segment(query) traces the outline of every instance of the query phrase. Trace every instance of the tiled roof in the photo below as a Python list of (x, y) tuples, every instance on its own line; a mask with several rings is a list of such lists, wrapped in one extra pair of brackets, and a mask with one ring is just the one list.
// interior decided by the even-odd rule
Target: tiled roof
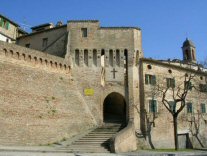
[(141, 28), (137, 27), (126, 27), (123, 26), (119, 27), (100, 27), (100, 29), (134, 29), (141, 30)]
[(81, 22), (79, 23), (84, 22), (90, 22), (95, 23), (100, 21), (98, 20), (68, 20), (69, 23), (72, 23), (70, 22), (74, 23), (78, 23)]
[(5, 16), (1, 14), (0, 13), (0, 17), (1, 17), (7, 20), (14, 25), (18, 27), (19, 27), (19, 25)]

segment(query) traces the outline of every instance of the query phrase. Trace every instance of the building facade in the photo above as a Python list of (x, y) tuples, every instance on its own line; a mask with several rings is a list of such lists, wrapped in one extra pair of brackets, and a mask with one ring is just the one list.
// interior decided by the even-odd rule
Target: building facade
[[(126, 124), (126, 127), (121, 130), (114, 138), (112, 143), (115, 152), (131, 151), (137, 148), (173, 148), (174, 146), (172, 117), (162, 103), (162, 96), (155, 88), (161, 83), (163, 88), (174, 88), (182, 86), (186, 75), (195, 75), (194, 80), (191, 82), (197, 86), (190, 91), (186, 99), (186, 109), (184, 109), (178, 119), (178, 133), (182, 147), (198, 147), (207, 145), (206, 105), (207, 101), (206, 86), (207, 74), (205, 69), (196, 64), (196, 51), (195, 46), (188, 38), (183, 44), (183, 60), (156, 60), (148, 59), (143, 57), (141, 29), (136, 27), (101, 27), (99, 21), (95, 20), (81, 20), (79, 21), (69, 21), (65, 26), (60, 22), (55, 26), (50, 23), (45, 24), (34, 27), (32, 33), (18, 38), (17, 45), (1, 43), (1, 53), (0, 58), (2, 66), (1, 70), (3, 77), (1, 81), (1, 87), (2, 95), (0, 99), (1, 105), (0, 110), (2, 115), (0, 117), (4, 128), (0, 128), (0, 131), (5, 132), (4, 136), (0, 136), (0, 140), (5, 144), (9, 144), (9, 141), (5, 141), (4, 137), (8, 138), (13, 137), (13, 144), (33, 145), (53, 143), (64, 138), (70, 139), (74, 136), (79, 135), (90, 129), (103, 126), (108, 121), (118, 121)], [(173, 103), (172, 90), (167, 96), (169, 101)]]
[(23, 30), (21, 29), (19, 25), (8, 18), (0, 14), (0, 41), (2, 41), (10, 43), (15, 43), (17, 37), (19, 37), (23, 35), (24, 35), (28, 34)]

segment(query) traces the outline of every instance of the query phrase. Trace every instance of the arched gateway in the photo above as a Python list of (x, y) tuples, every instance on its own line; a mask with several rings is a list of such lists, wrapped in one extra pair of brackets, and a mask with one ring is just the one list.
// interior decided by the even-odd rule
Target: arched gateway
[(126, 103), (124, 98), (121, 94), (114, 92), (111, 93), (105, 98), (103, 106), (103, 116), (104, 122), (125, 122), (126, 120)]

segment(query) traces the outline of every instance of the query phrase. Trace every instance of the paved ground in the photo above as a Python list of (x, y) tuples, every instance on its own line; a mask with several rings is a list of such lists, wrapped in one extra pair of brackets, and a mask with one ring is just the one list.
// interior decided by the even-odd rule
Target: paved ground
[(184, 152), (160, 152), (149, 150), (151, 151), (143, 150), (135, 152), (121, 153), (117, 154), (109, 153), (67, 153), (67, 151), (57, 151), (55, 148), (46, 146), (47, 147), (42, 146), (38, 147), (6, 147), (0, 146), (0, 156), (189, 156), (193, 155), (200, 156), (207, 156), (207, 149), (205, 150), (195, 150)]

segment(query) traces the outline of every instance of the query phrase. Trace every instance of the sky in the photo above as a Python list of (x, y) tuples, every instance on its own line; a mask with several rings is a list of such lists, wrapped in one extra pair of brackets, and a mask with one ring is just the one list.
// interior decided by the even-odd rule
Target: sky
[(21, 25), (28, 25), (27, 30), (29, 31), (28, 27), (30, 27), (45, 23), (52, 22), (55, 24), (60, 20), (65, 23), (69, 20), (84, 20), (95, 19), (100, 21), (101, 26), (132, 26), (141, 28), (142, 32), (142, 39), (144, 56), (148, 58), (150, 57), (156, 59), (176, 59), (174, 58), (182, 59), (182, 52), (181, 47), (186, 38), (192, 40), (196, 47), (197, 57), (197, 61), (202, 61), (207, 58), (207, 0), (32, 0), (1, 0), (0, 9), (0, 13)]

